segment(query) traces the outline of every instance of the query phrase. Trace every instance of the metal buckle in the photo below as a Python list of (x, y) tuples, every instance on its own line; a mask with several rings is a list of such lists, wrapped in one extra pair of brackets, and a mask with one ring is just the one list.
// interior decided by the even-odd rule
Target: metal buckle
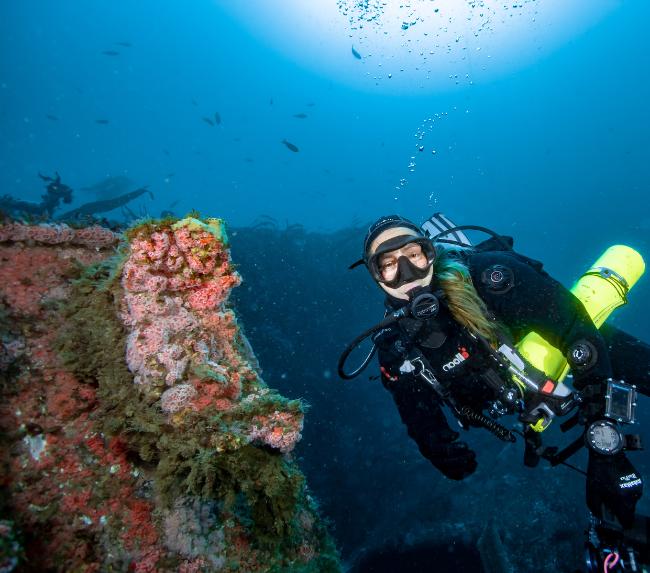
[(589, 271), (591, 272), (594, 271), (600, 276), (605, 279), (614, 279), (621, 283), (621, 284), (626, 291), (629, 290), (629, 285), (625, 278), (613, 270), (607, 267), (595, 267)]

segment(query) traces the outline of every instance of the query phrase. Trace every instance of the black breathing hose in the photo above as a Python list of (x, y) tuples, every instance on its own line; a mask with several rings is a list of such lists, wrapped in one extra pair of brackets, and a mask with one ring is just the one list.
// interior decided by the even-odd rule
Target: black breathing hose
[(349, 380), (355, 378), (365, 369), (377, 350), (376, 345), (373, 345), (369, 353), (358, 368), (348, 374), (344, 370), (345, 363), (353, 350), (367, 338), (376, 332), (398, 320), (402, 315), (402, 313), (395, 313), (390, 315), (374, 326), (368, 329), (358, 336), (349, 344), (341, 355), (339, 359), (337, 368), (338, 374), (342, 379)]
[(459, 413), (461, 417), (485, 428), (501, 440), (514, 443), (517, 440), (512, 431), (509, 430), (494, 420), (489, 418), (483, 414), (475, 411), (469, 407), (465, 406), (460, 409)]
[(368, 354), (359, 367), (349, 374), (344, 371), (345, 363), (353, 350), (368, 337), (400, 319), (409, 316), (420, 319), (424, 319), (435, 316), (438, 312), (440, 303), (438, 298), (443, 296), (442, 291), (436, 291), (436, 294), (426, 291), (426, 289), (419, 288), (414, 290), (411, 294), (409, 304), (385, 317), (381, 322), (365, 331), (354, 339), (346, 348), (339, 358), (337, 370), (339, 376), (343, 379), (348, 380), (356, 377), (365, 369), (376, 352), (376, 345), (373, 346)]

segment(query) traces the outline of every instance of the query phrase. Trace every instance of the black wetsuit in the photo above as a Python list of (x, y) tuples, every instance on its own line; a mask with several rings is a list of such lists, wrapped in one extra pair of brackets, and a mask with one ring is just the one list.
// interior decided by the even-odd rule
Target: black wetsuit
[[(534, 330), (566, 355), (576, 343), (589, 343), (593, 358), (584, 368), (572, 368), (573, 386), (579, 390), (589, 386), (599, 389), (608, 377), (619, 378), (636, 385), (641, 392), (648, 395), (649, 382), (646, 377), (650, 363), (650, 346), (613, 327), (596, 328), (578, 299), (569, 291), (546, 273), (538, 262), (508, 251), (489, 251), (466, 254), (464, 262), (469, 268), (474, 286), (494, 318), (508, 330), (508, 334), (515, 343)], [(462, 442), (458, 442), (458, 433), (451, 430), (441, 409), (441, 400), (433, 387), (403, 367), (405, 360), (415, 345), (428, 361), (436, 377), (449, 391), (454, 401), (461, 406), (468, 406), (479, 412), (486, 407), (488, 401), (495, 398), (494, 393), (481, 377), (489, 360), (487, 353), (452, 316), (443, 301), (439, 314), (435, 318), (422, 322), (405, 320), (383, 331), (377, 337), (383, 385), (391, 392), (410, 437), (415, 440), (422, 454), (447, 476), (453, 479), (462, 479), (473, 472), (476, 466), (473, 452)], [(618, 477), (613, 475), (601, 480), (598, 497), (592, 496), (590, 506), (595, 513), (602, 500), (602, 490), (610, 488)], [(510, 272), (510, 280), (505, 287), (491, 280), (493, 269)], [(622, 453), (618, 459), (621, 471), (633, 470)], [(392, 310), (405, 303), (389, 298), (387, 304)], [(622, 521), (629, 521), (630, 506), (623, 511)], [(638, 487), (631, 510), (642, 493)], [(611, 464), (610, 458), (596, 461)], [(601, 392), (598, 401), (604, 405)]]

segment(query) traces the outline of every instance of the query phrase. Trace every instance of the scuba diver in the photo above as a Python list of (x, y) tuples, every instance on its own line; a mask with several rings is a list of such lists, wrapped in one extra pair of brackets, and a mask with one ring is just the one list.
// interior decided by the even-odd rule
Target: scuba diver
[[(643, 481), (623, 450), (641, 449), (640, 437), (621, 433), (621, 425), (633, 422), (637, 391), (649, 395), (650, 346), (612, 326), (596, 327), (580, 299), (544, 271), (542, 264), (512, 250), (512, 240), (481, 227), (455, 226), (441, 214), (436, 214), (421, 227), (398, 215), (384, 216), (371, 225), (364, 239), (362, 258), (349, 268), (364, 265), (386, 296), (384, 320), (355, 339), (340, 356), (338, 373), (345, 380), (359, 375), (377, 350), (382, 382), (394, 399), (404, 425), (424, 457), (447, 478), (460, 481), (477, 470), (476, 454), (447, 421), (443, 407), (456, 417), (460, 428), (483, 427), (504, 441), (516, 441), (515, 433), (525, 438), (524, 464), (534, 467), (542, 458), (557, 466), (585, 445), (589, 452), (585, 498), (592, 517), (587, 543), (589, 571), (613, 570), (614, 553), (621, 571), (636, 571), (636, 560), (647, 560), (649, 519), (635, 516), (635, 507), (643, 492)], [(531, 330), (562, 352), (571, 370), (573, 391), (525, 360), (517, 346)], [(540, 434), (555, 416), (564, 416), (574, 411), (574, 415), (562, 425), (565, 430), (580, 424), (585, 428), (578, 439), (563, 451), (542, 445)], [(344, 369), (351, 352), (369, 337), (374, 345), (360, 367), (350, 373)], [(602, 274), (621, 291), (623, 301), (628, 290), (624, 278), (607, 268)], [(506, 414), (517, 414), (524, 431), (510, 430), (495, 420)], [(469, 229), (487, 232), (492, 237), (473, 247), (463, 231)]]

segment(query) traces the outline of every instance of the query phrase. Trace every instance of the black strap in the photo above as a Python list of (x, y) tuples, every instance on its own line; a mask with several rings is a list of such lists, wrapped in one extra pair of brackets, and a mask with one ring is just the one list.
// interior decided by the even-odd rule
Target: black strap
[(572, 417), (562, 423), (560, 426), (561, 431), (564, 433), (575, 427), (579, 423), (580, 419), (580, 413), (578, 410)]
[(556, 466), (565, 463), (566, 460), (580, 450), (585, 445), (584, 438), (584, 433), (573, 442), (559, 452), (557, 452), (557, 448), (553, 447), (548, 448), (542, 453), (542, 457), (548, 460), (551, 464), (551, 466)]

